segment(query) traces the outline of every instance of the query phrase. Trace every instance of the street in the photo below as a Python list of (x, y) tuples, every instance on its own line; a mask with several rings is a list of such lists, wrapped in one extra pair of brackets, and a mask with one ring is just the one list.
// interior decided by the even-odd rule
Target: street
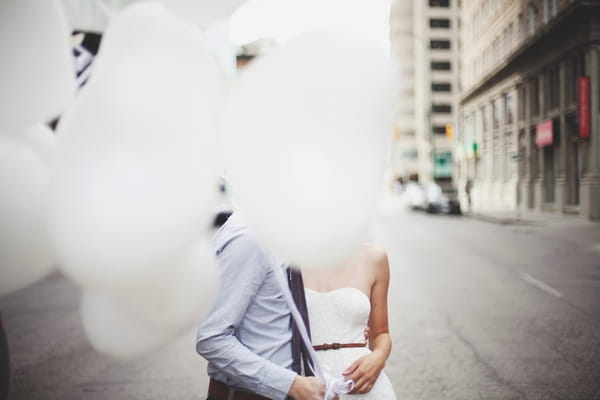
[[(377, 228), (376, 238), (388, 250), (391, 266), (389, 309), (393, 350), (385, 370), (393, 383), (399, 400), (468, 399), (546, 399), (551, 400), (600, 399), (600, 224), (565, 218), (566, 222), (546, 224), (496, 224), (469, 217), (451, 217), (394, 211)], [(194, 353), (194, 331), (157, 353), (132, 362), (117, 361), (97, 354), (85, 340), (77, 311), (79, 290), (57, 273), (40, 283), (0, 300), (0, 307), (6, 328), (12, 357), (12, 378), (10, 399), (204, 399), (207, 383), (204, 361)]]

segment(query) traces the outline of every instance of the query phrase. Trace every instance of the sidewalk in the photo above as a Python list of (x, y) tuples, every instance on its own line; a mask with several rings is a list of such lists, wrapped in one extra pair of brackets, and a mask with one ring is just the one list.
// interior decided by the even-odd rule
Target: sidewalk
[(600, 221), (591, 221), (584, 217), (576, 215), (564, 215), (552, 213), (547, 213), (528, 211), (483, 210), (475, 211), (464, 211), (464, 216), (474, 218), (482, 221), (504, 225), (521, 225), (543, 227), (559, 227), (590, 226), (596, 226), (600, 227)]

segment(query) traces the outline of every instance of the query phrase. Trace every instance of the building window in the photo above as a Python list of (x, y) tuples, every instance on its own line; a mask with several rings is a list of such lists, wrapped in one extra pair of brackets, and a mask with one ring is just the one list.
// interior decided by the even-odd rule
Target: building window
[(494, 40), (494, 41), (492, 45), (492, 64), (495, 65), (497, 64), (500, 58), (500, 39), (499, 37)]
[(430, 48), (433, 49), (450, 49), (450, 41), (448, 40), (431, 40), (430, 43)]
[(519, 121), (523, 121), (525, 120), (526, 104), (526, 87), (522, 85), (519, 89), (519, 93), (518, 104), (519, 105), (518, 110), (519, 110), (518, 114)]
[(495, 130), (499, 128), (500, 126), (500, 121), (501, 103), (501, 99), (497, 99), (493, 101), (492, 116), (492, 128)]
[(452, 112), (452, 108), (451, 105), (447, 104), (432, 104), (432, 112), (435, 113), (443, 113), (445, 114), (450, 113)]
[(523, 34), (525, 33), (524, 28), (524, 18), (522, 14), (519, 14), (518, 19), (518, 35), (519, 44), (523, 42), (524, 38), (525, 35)]
[(451, 63), (446, 61), (432, 61), (431, 64), (431, 69), (437, 71), (450, 71), (451, 69)]
[(559, 92), (559, 70), (558, 66), (554, 66), (556, 67), (551, 68), (546, 75), (547, 83), (546, 87), (548, 88), (547, 103), (546, 110), (553, 110), (558, 108), (560, 103)]
[(432, 7), (442, 7), (446, 8), (450, 7), (450, 0), (429, 0), (429, 6)]
[(585, 60), (583, 54), (578, 54), (572, 57), (571, 57), (567, 65), (567, 102), (570, 104), (575, 104), (577, 101), (577, 88), (578, 78), (585, 74)]
[(416, 160), (418, 157), (418, 151), (415, 149), (411, 149), (402, 152), (402, 158), (412, 160)]
[(537, 76), (536, 78), (532, 78), (530, 86), (530, 106), (531, 116), (535, 116), (539, 115), (540, 110), (539, 103), (539, 82)]
[(434, 152), (433, 157), (434, 157), (433, 174), (433, 178), (448, 178), (452, 177), (452, 153), (447, 151), (445, 152)]
[(430, 29), (431, 28), (450, 28), (450, 19), (444, 18), (433, 18), (429, 20)]
[(545, 24), (548, 22), (549, 18), (549, 0), (543, 0), (542, 3), (542, 13), (543, 23)]
[(508, 25), (508, 27), (504, 30), (503, 37), (503, 54), (507, 56), (510, 52), (512, 48), (512, 35), (513, 25), (512, 23)]
[(534, 4), (530, 3), (528, 7), (528, 31), (529, 35), (534, 35), (536, 27), (537, 8)]
[(432, 129), (433, 133), (437, 135), (445, 135), (446, 133), (446, 127), (444, 126), (434, 125)]
[(431, 90), (435, 92), (450, 92), (451, 90), (451, 84), (449, 83), (432, 83), (431, 86)]
[(511, 93), (506, 94), (504, 98), (505, 108), (505, 125), (510, 126), (513, 124), (514, 120), (514, 95), (511, 91)]

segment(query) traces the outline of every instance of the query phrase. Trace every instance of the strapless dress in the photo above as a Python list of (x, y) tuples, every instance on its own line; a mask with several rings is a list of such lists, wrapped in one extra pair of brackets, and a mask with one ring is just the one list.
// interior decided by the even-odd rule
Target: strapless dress
[[(305, 289), (313, 345), (337, 343), (360, 343), (365, 342), (365, 331), (370, 313), (370, 298), (358, 288), (346, 287), (327, 292), (319, 292), (309, 289)], [(316, 351), (321, 365), (329, 370), (333, 375), (338, 376), (344, 371), (357, 359), (369, 353), (370, 349), (366, 346), (324, 350)], [(396, 396), (390, 381), (386, 374), (382, 371), (371, 391), (365, 394), (342, 395), (339, 399), (354, 400), (396, 400)]]

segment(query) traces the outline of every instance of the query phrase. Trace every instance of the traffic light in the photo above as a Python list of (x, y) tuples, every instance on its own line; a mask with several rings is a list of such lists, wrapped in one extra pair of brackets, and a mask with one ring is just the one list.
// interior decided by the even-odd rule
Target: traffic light
[(452, 139), (453, 137), (453, 128), (452, 124), (446, 124), (445, 127), (445, 132), (446, 136), (448, 139)]

